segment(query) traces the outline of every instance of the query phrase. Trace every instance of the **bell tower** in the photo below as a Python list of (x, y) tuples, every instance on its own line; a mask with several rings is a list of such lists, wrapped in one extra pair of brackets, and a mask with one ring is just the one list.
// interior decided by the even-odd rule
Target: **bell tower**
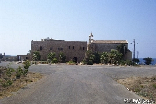
[(90, 45), (93, 39), (90, 38), (93, 37), (92, 33), (92, 31), (90, 36), (89, 34), (89, 43)]

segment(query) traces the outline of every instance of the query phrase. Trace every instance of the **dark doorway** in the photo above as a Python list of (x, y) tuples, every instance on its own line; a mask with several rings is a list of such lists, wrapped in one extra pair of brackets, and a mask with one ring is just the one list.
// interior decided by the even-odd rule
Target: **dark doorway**
[(77, 57), (74, 57), (73, 60), (73, 62), (77, 63)]

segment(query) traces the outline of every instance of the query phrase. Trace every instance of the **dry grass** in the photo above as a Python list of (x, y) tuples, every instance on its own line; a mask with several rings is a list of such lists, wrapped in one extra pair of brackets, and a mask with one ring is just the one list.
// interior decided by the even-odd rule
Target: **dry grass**
[(143, 96), (141, 97), (146, 98), (150, 100), (155, 100), (156, 102), (156, 76), (154, 76), (149, 78), (145, 77), (144, 78), (138, 77), (134, 77), (123, 79), (118, 79), (117, 82), (124, 85), (125, 87), (129, 89), (129, 90), (134, 92), (140, 96)]
[[(38, 73), (33, 73), (29, 72), (26, 76), (21, 76), (18, 80), (13, 74), (11, 77), (12, 84), (8, 86), (4, 87), (2, 83), (1, 82), (0, 85), (0, 99), (5, 98), (3, 97), (8, 97), (12, 95), (12, 92), (15, 92), (24, 87), (28, 84), (32, 82), (36, 82), (38, 80), (42, 78), (42, 75)], [(0, 77), (0, 81), (2, 82), (4, 79), (5, 74), (4, 77), (1, 73)], [(2, 72), (2, 67), (0, 71)]]

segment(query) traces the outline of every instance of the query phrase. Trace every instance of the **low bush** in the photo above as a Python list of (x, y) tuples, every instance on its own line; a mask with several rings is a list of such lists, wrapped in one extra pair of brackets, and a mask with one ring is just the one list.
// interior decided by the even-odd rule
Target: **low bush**
[(52, 63), (58, 63), (58, 60), (55, 58), (53, 58)]
[(27, 69), (31, 66), (30, 61), (28, 61), (28, 60), (23, 63), (24, 64), (24, 68)]
[(156, 82), (154, 85), (153, 83), (153, 88), (155, 88), (156, 90)]
[(10, 80), (5, 80), (1, 82), (2, 86), (3, 87), (7, 87), (11, 85), (12, 85), (13, 82)]
[(25, 61), (23, 64), (23, 68), (24, 67), (23, 69), (20, 65), (17, 69), (10, 68), (8, 65), (8, 68), (4, 67), (1, 68), (0, 73), (0, 82), (2, 86), (3, 87), (7, 87), (11, 85), (12, 85), (14, 79), (20, 79), (22, 75), (24, 78), (28, 73), (28, 69), (30, 65), (30, 62), (29, 61)]
[(132, 66), (132, 61), (128, 60), (127, 59), (125, 63), (130, 66), (131, 64)]
[(123, 60), (121, 60), (120, 62), (120, 66), (121, 64), (122, 66), (126, 64), (127, 63)]
[(71, 60), (72, 61), (67, 62), (67, 64), (71, 65), (75, 65), (76, 63)]
[(86, 59), (84, 59), (79, 63), (82, 63), (82, 65), (86, 65), (87, 63)]
[(23, 69), (19, 66), (16, 70), (16, 78), (19, 79), (23, 73)]
[(12, 68), (8, 67), (6, 70), (6, 75), (9, 77), (11, 77), (12, 74), (15, 70)]
[(87, 63), (87, 65), (93, 65), (93, 61), (91, 60), (90, 59)]

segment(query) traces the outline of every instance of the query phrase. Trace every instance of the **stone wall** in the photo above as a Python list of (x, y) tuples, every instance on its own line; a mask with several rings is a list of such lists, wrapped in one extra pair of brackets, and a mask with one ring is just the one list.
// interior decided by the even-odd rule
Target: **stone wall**
[(32, 56), (28, 55), (17, 55), (17, 61), (22, 61), (31, 60), (30, 56), (31, 57)]
[(76, 57), (78, 62), (82, 61), (84, 59), (86, 50), (87, 50), (87, 41), (72, 41), (56, 40), (51, 40), (49, 41), (31, 41), (31, 53), (33, 53), (35, 51), (39, 51), (41, 55), (41, 60), (47, 60), (47, 55), (51, 52), (55, 52), (56, 54), (57, 59), (59, 54), (61, 52), (63, 52), (66, 56), (66, 61), (70, 61), (71, 60), (75, 57)]
[(127, 51), (127, 52), (124, 58), (126, 60), (132, 60), (132, 52), (131, 51)]
[[(100, 53), (105, 52), (109, 52), (113, 49), (117, 49), (117, 46), (121, 45), (121, 43), (90, 43), (92, 44), (88, 44), (88, 50), (90, 50), (94, 52), (99, 52)], [(132, 52), (131, 51), (127, 51), (127, 52), (124, 58), (126, 60), (132, 60)], [(124, 43), (128, 50), (128, 43), (126, 44)]]
[[(121, 43), (92, 43), (88, 45), (88, 49), (93, 51), (94, 52), (95, 51), (100, 53), (105, 52), (110, 52), (112, 48), (113, 49), (117, 49), (117, 46), (121, 45)], [(128, 50), (128, 44), (125, 44), (125, 45), (127, 48)]]

